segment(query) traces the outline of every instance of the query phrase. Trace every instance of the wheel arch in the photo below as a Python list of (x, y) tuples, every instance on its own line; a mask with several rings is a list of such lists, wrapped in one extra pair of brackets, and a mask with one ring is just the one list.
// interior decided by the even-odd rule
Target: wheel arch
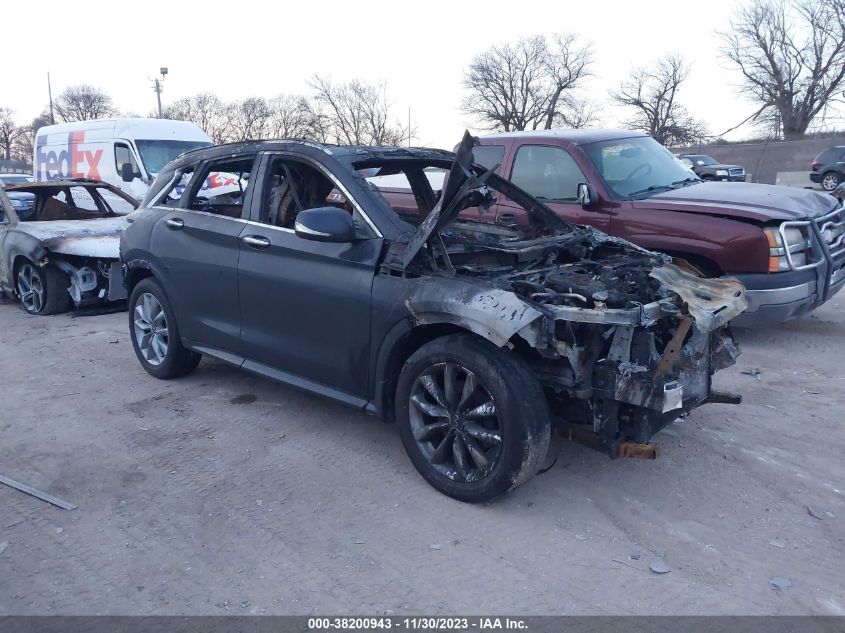
[(438, 338), (454, 334), (463, 334), (479, 337), (494, 343), (491, 339), (468, 327), (466, 323), (458, 323), (456, 318), (444, 315), (439, 320), (431, 316), (422, 322), (408, 317), (392, 327), (384, 338), (379, 350), (374, 369), (373, 398), (369, 407), (370, 412), (377, 415), (387, 422), (395, 422), (395, 393), (402, 368), (410, 356), (427, 343)]
[(124, 285), (127, 291), (127, 296), (129, 296), (140, 281), (149, 277), (156, 277), (149, 262), (142, 260), (129, 261), (126, 265), (126, 272), (124, 278)]

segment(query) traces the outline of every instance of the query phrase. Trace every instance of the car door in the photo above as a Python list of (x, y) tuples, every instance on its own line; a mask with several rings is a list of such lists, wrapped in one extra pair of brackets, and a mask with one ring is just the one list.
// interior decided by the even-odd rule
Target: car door
[(340, 184), (316, 164), (295, 159), (285, 154), (268, 154), (263, 158), (259, 180), (262, 184), (261, 191), (256, 189), (252, 204), (252, 220), (240, 233), (239, 279), (243, 352), (247, 359), (244, 366), (284, 381), (326, 393), (361, 407), (367, 402), (372, 284), (383, 241), (355, 207), (354, 214), (360, 237), (351, 243), (327, 243), (300, 238), (293, 230), (294, 216), (303, 209), (328, 205), (325, 198)]
[(173, 185), (163, 199), (165, 206), (174, 207), (156, 223), (151, 234), (150, 252), (156, 254), (156, 263), (166, 292), (174, 310), (181, 335), (192, 346), (210, 351), (234, 361), (240, 354), (240, 310), (238, 300), (238, 262), (240, 251), (239, 237), (246, 223), (247, 204), (252, 194), (251, 179), (255, 154), (205, 163)]
[[(582, 207), (577, 200), (577, 184), (590, 182), (575, 160), (567, 150), (557, 146), (537, 144), (522, 144), (517, 149), (512, 163), (510, 179), (513, 183), (539, 199), (561, 217), (570, 222), (580, 224), (588, 224), (606, 232), (610, 231), (611, 215), (598, 209), (590, 209)], [(521, 208), (504, 196), (500, 196), (497, 212), (497, 222), (507, 224), (520, 221), (520, 216), (524, 214)]]

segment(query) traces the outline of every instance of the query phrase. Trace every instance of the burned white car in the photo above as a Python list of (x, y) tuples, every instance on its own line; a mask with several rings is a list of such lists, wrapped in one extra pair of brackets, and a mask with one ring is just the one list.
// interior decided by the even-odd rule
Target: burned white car
[(0, 192), (0, 290), (19, 297), (25, 311), (31, 314), (45, 315), (63, 312), (73, 306), (86, 306), (124, 300), (126, 296), (119, 259), (119, 237), (128, 222), (123, 216), (135, 209), (139, 203), (116, 188), (101, 181), (82, 179), (72, 179), (12, 185), (5, 190), (27, 204), (13, 204), (7, 195)]

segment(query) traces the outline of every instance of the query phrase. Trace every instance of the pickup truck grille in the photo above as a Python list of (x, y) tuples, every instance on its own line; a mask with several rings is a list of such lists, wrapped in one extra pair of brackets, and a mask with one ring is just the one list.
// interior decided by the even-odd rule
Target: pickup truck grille
[(816, 222), (822, 239), (833, 257), (845, 252), (845, 208), (841, 207), (831, 213), (817, 219)]
[(745, 174), (743, 173), (745, 173), (743, 168), (731, 168), (728, 173), (732, 176), (740, 176)]

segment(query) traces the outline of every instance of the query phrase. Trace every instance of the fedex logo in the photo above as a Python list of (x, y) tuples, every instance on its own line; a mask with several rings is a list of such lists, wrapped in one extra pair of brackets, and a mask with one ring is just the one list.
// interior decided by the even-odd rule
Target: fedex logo
[(100, 179), (99, 164), (103, 153), (103, 149), (91, 150), (86, 150), (79, 147), (84, 143), (85, 135), (84, 131), (68, 133), (68, 139), (66, 149), (45, 151), (47, 144), (47, 136), (41, 136), (36, 139), (36, 173), (39, 180), (52, 180), (66, 178), (81, 178)]

